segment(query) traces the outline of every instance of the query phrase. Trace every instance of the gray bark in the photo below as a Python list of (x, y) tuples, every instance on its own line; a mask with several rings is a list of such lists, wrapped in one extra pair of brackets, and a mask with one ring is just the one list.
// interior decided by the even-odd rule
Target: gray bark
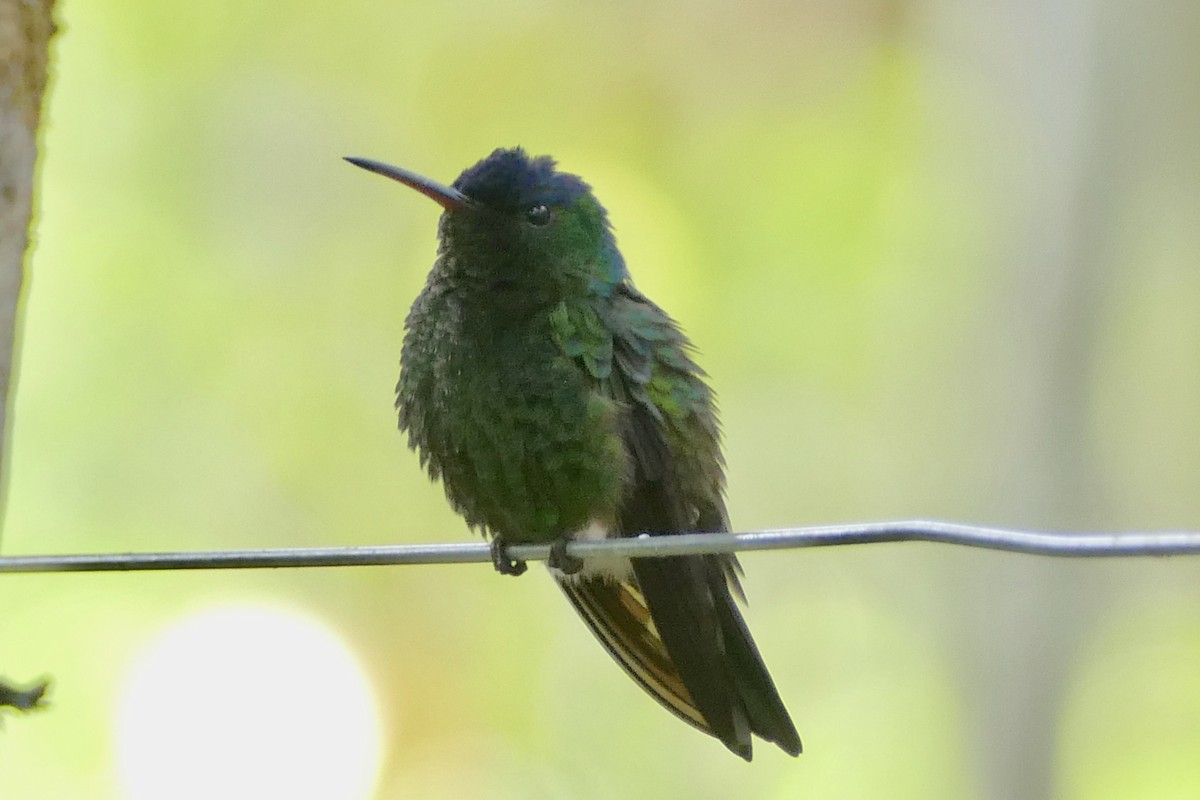
[[(19, 303), (24, 277), (24, 262), (29, 243), (33, 209), (34, 179), (41, 109), (47, 80), (50, 39), (54, 33), (53, 0), (0, 0), (0, 511), (7, 484), (11, 400)], [(46, 688), (44, 682), (28, 690), (19, 690), (0, 683), (0, 705), (23, 710), (39, 706)]]

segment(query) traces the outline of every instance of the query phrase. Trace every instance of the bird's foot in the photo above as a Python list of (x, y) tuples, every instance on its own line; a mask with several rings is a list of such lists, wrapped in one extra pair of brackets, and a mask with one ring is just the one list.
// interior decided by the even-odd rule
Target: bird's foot
[(490, 544), (491, 560), (496, 571), (503, 575), (518, 576), (527, 571), (527, 565), (524, 561), (515, 559), (509, 556), (506, 542), (499, 536), (494, 536)]
[(568, 540), (564, 538), (558, 538), (551, 545), (547, 561), (548, 566), (567, 575), (574, 575), (581, 571), (584, 566), (583, 559), (569, 554), (566, 549)]

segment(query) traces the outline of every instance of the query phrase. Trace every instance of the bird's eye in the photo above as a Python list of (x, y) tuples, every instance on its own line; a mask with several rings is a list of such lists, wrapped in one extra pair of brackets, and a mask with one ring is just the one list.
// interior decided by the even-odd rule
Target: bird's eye
[(536, 226), (542, 226), (548, 223), (551, 217), (551, 213), (548, 207), (543, 204), (537, 204), (530, 207), (526, 212), (526, 217), (529, 223)]

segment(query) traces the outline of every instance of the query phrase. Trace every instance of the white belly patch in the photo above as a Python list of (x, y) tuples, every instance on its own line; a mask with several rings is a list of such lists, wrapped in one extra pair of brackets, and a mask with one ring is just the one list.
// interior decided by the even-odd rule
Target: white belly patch
[[(626, 556), (587, 556), (581, 570), (573, 574), (568, 574), (552, 566), (548, 568), (557, 580), (569, 582), (582, 579), (605, 578), (616, 581), (628, 580), (632, 574), (632, 564)], [(571, 541), (602, 541), (612, 538), (618, 538), (606, 525), (598, 520), (592, 520), (587, 526), (567, 536)]]

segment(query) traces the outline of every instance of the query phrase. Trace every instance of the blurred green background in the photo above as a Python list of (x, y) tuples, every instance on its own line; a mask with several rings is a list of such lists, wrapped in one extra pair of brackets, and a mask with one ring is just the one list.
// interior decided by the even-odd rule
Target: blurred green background
[[(391, 401), (405, 314), (435, 254), (436, 205), (342, 163), (341, 155), (376, 156), (447, 181), (495, 147), (520, 144), (586, 177), (608, 208), (636, 281), (689, 330), (722, 401), (730, 471), (730, 510), (737, 530), (918, 516), (1041, 528), (1200, 528), (1200, 53), (1200, 4), (1103, 0), (995, 4), (863, 2), (367, 3), (96, 0), (63, 3), (43, 139), (39, 216), (27, 290), (4, 545), (5, 554), (460, 541), (469, 536), (396, 431)], [(1200, 796), (1200, 565), (1191, 559), (1088, 563), (897, 545), (746, 555), (750, 623), (807, 746), (795, 762), (763, 745), (749, 766), (664, 713), (613, 665), (544, 575), (502, 580), (484, 565), (193, 574), (3, 576), (0, 581), (0, 669), (15, 679), (53, 673), (52, 710), (8, 721), (0, 735), (0, 797), (238, 797), (1188, 798)], [(237, 737), (244, 764), (220, 749)]]

